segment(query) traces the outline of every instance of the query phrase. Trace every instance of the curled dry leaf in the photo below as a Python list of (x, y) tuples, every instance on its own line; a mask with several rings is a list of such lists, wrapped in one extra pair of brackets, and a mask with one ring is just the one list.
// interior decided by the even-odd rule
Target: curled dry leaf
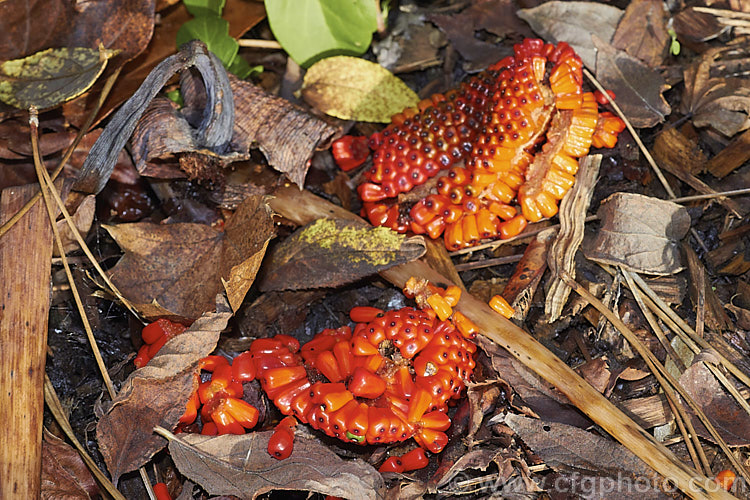
[(644, 272), (650, 274), (664, 275), (677, 273), (684, 268), (680, 260), (679, 242), (687, 233), (690, 227), (690, 217), (684, 207), (671, 202), (632, 193), (616, 193), (603, 201), (597, 213), (602, 222), (602, 226), (594, 238), (584, 244), (584, 253), (588, 259), (613, 265), (619, 265), (636, 272)]
[(132, 301), (143, 315), (150, 318), (167, 315), (193, 319), (212, 308), (215, 295), (221, 291), (222, 287), (226, 290), (233, 308), (238, 308), (257, 272), (269, 239), (273, 236), (273, 221), (264, 196), (254, 196), (245, 200), (227, 222), (223, 231), (202, 224), (188, 223), (162, 225), (149, 223), (123, 224), (106, 228), (126, 254), (111, 271), (111, 280), (128, 299)]
[(87, 499), (97, 497), (99, 493), (98, 485), (79, 454), (74, 448), (45, 429), (43, 431), (42, 456), (41, 498)]
[(273, 250), (260, 286), (263, 291), (290, 290), (338, 286), (349, 283), (382, 270), (417, 259), (425, 253), (425, 244), (422, 237), (408, 238), (385, 227), (372, 227), (365, 223), (330, 219), (320, 219), (300, 229)]
[[(79, 203), (71, 217), (80, 234), (85, 237), (92, 225), (96, 209), (96, 200), (94, 195), (87, 195)], [(56, 222), (61, 238), (64, 252), (67, 253), (77, 250), (79, 246), (66, 220), (63, 219)], [(60, 253), (56, 244), (52, 255), (58, 257)]]
[(169, 450), (176, 465), (183, 475), (198, 483), (211, 495), (233, 495), (243, 499), (252, 499), (271, 490), (297, 490), (314, 492), (346, 498), (366, 500), (384, 498), (384, 485), (382, 476), (371, 466), (360, 460), (343, 460), (326, 446), (314, 439), (297, 435), (291, 457), (279, 461), (267, 453), (268, 440), (274, 431), (267, 431), (241, 435), (228, 435), (213, 437), (194, 434), (181, 435), (179, 439), (170, 441)]
[(142, 466), (156, 453), (166, 446), (166, 440), (152, 433), (155, 426), (173, 429), (185, 409), (185, 405), (195, 388), (194, 374), (199, 368), (199, 361), (214, 350), (221, 332), (226, 326), (231, 314), (224, 305), (218, 304), (219, 312), (207, 314), (197, 320), (184, 333), (169, 340), (146, 366), (133, 372), (125, 381), (122, 388), (106, 413), (99, 421), (97, 427), (97, 438), (99, 446), (115, 485), (121, 475)]
[(576, 183), (563, 199), (560, 205), (560, 229), (554, 241), (551, 245), (551, 250), (547, 258), (548, 264), (553, 276), (545, 302), (545, 310), (546, 320), (550, 323), (558, 319), (567, 300), (571, 290), (558, 276), (564, 271), (574, 278), (576, 274), (575, 256), (584, 238), (585, 220), (598, 177), (602, 156), (597, 154), (585, 157), (581, 160)]
[(615, 7), (601, 3), (577, 1), (549, 1), (530, 9), (522, 9), (518, 11), (518, 16), (529, 24), (534, 32), (546, 40), (553, 43), (564, 41), (571, 45), (587, 67), (591, 69), (596, 67), (596, 52), (592, 45), (591, 40), (592, 35), (596, 35), (601, 39), (607, 41), (611, 40), (623, 11)]
[(82, 47), (65, 47), (56, 49), (47, 49), (21, 59), (10, 60), (0, 64), (0, 100), (19, 109), (27, 109), (32, 106), (42, 109), (52, 108), (80, 95), (90, 88), (105, 68), (108, 60), (112, 58), (115, 52), (101, 48), (99, 50)]
[(391, 116), (417, 104), (419, 100), (418, 96), (399, 79), (380, 65), (359, 58), (344, 56), (336, 56), (318, 62), (308, 69), (303, 82), (302, 95), (306, 102), (327, 114), (341, 119), (385, 123), (390, 122)]
[(663, 121), (665, 116), (669, 114), (671, 110), (662, 93), (669, 88), (661, 74), (647, 66), (642, 62), (623, 51), (616, 49), (596, 35), (591, 38), (597, 50), (596, 63), (596, 77), (605, 88), (615, 93), (617, 102), (623, 112), (634, 126), (638, 128), (652, 127)]
[(96, 194), (102, 190), (111, 174), (120, 152), (132, 134), (138, 120), (147, 108), (151, 101), (171, 77), (176, 73), (194, 66), (202, 76), (206, 94), (206, 109), (198, 126), (192, 131), (197, 145), (215, 153), (224, 153), (228, 148), (234, 121), (234, 108), (232, 94), (226, 71), (219, 60), (200, 41), (194, 41), (183, 46), (179, 53), (164, 60), (152, 71), (140, 87), (112, 118), (90, 151), (84, 163), (74, 188), (80, 191)]
[[(722, 59), (734, 49), (737, 54), (736, 48), (719, 47), (708, 50), (698, 61), (684, 69), (685, 89), (680, 110), (686, 114), (692, 113), (694, 125), (700, 127), (710, 126), (726, 136), (730, 137), (743, 130), (750, 128), (750, 85), (747, 79), (732, 77), (731, 72), (727, 73), (728, 61)], [(722, 72), (721, 76), (716, 76), (715, 71)], [(743, 54), (747, 58), (747, 49)]]

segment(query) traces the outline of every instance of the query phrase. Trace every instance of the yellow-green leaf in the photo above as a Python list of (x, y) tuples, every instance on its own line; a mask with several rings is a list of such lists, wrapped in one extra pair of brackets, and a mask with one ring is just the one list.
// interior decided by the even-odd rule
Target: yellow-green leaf
[(51, 108), (80, 95), (90, 88), (105, 68), (107, 61), (116, 54), (116, 51), (78, 47), (47, 49), (21, 59), (11, 60), (0, 64), (0, 100), (17, 108), (26, 109), (33, 105), (40, 109)]
[(391, 116), (408, 107), (416, 106), (419, 101), (418, 96), (399, 79), (380, 65), (359, 58), (344, 56), (338, 56), (325, 59), (311, 66), (305, 76), (302, 89), (302, 96), (308, 103), (329, 115), (342, 119), (385, 123), (390, 122)]

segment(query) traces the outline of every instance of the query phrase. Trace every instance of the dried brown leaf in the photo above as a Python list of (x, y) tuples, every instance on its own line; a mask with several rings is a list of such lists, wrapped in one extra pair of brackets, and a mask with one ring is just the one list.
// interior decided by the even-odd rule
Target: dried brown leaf
[(681, 262), (679, 248), (679, 240), (685, 236), (690, 227), (690, 217), (684, 207), (671, 202), (632, 193), (616, 193), (602, 202), (598, 212), (602, 225), (595, 238), (584, 243), (584, 253), (588, 259), (614, 265), (620, 265), (634, 271), (660, 275), (673, 274), (683, 269)]
[[(587, 495), (598, 495), (594, 498), (606, 498), (606, 493), (617, 492), (617, 498), (628, 499), (647, 499), (670, 498), (657, 487), (661, 485), (670, 487), (669, 483), (665, 481), (635, 455), (620, 444), (587, 431), (566, 425), (509, 414), (505, 417), (505, 423), (514, 430), (527, 445), (549, 466), (555, 470), (575, 474), (573, 481), (578, 481), (577, 488), (588, 487)], [(639, 486), (633, 489), (634, 482)]]
[(514, 452), (495, 448), (480, 448), (469, 451), (458, 459), (446, 473), (438, 480), (437, 485), (439, 487), (447, 485), (452, 482), (455, 483), (462, 479), (467, 479), (464, 476), (466, 470), (475, 470), (486, 471), (491, 464), (495, 463), (499, 469), (496, 476), (497, 484), (502, 484), (506, 482), (515, 471), (513, 462), (520, 459)]
[[(695, 401), (729, 446), (747, 446), (750, 442), (750, 417), (722, 387), (703, 362), (696, 361), (679, 377), (679, 383)], [(714, 441), (713, 437), (694, 414), (692, 419), (697, 433), (704, 438)]]
[(663, 64), (668, 54), (671, 38), (668, 32), (667, 25), (669, 18), (669, 13), (664, 3), (659, 0), (637, 0), (629, 3), (624, 15), (618, 25), (611, 43), (615, 47), (642, 61), (648, 66), (654, 68)]
[(79, 454), (74, 448), (44, 429), (42, 445), (42, 460), (41, 499), (83, 499), (87, 500), (98, 496), (99, 490), (98, 485)]
[[(92, 225), (96, 209), (96, 197), (93, 195), (87, 195), (82, 200), (71, 217), (80, 234), (85, 237)], [(77, 250), (79, 246), (66, 220), (58, 220), (57, 224), (63, 244), (63, 248), (65, 253), (71, 252)], [(59, 251), (56, 245), (52, 255), (59, 258)]]
[(750, 86), (747, 79), (731, 77), (731, 73), (727, 75), (716, 76), (712, 70), (722, 71), (722, 66), (727, 62), (722, 59), (727, 57), (730, 52), (727, 47), (719, 47), (707, 51), (700, 59), (684, 69), (685, 89), (680, 110), (685, 114), (692, 113), (694, 125), (700, 127), (710, 126), (729, 137), (750, 127)]
[(596, 77), (606, 89), (611, 90), (615, 93), (617, 102), (623, 112), (635, 127), (641, 128), (650, 127), (662, 122), (671, 111), (662, 93), (670, 87), (665, 81), (661, 74), (647, 66), (643, 62), (613, 47), (595, 35), (592, 39), (597, 50), (596, 63)]
[(199, 361), (214, 350), (221, 332), (231, 316), (224, 305), (217, 305), (221, 312), (209, 313), (198, 319), (183, 333), (169, 340), (146, 366), (133, 372), (128, 378), (107, 412), (99, 421), (97, 427), (97, 438), (100, 449), (115, 484), (121, 475), (142, 466), (156, 453), (165, 447), (167, 441), (152, 432), (156, 425), (172, 430), (185, 410), (185, 404), (196, 387), (194, 375), (199, 368)]
[(365, 223), (330, 219), (319, 219), (313, 223), (301, 228), (273, 250), (261, 284), (261, 290), (290, 290), (337, 286), (354, 281), (382, 270), (417, 259), (425, 253), (424, 239), (420, 237), (409, 238), (383, 227), (374, 228)]
[(162, 225), (147, 223), (124, 224), (105, 227), (126, 253), (111, 272), (111, 279), (120, 290), (147, 317), (166, 315), (192, 319), (211, 309), (215, 295), (223, 288), (227, 291), (232, 307), (238, 307), (257, 272), (268, 241), (273, 235), (272, 218), (264, 197), (255, 195), (245, 200), (227, 222), (223, 231), (201, 224), (185, 223)]
[(595, 49), (592, 44), (592, 36), (596, 36), (607, 42), (611, 40), (623, 12), (618, 8), (601, 3), (577, 1), (550, 1), (530, 9), (520, 9), (517, 16), (529, 23), (533, 31), (546, 40), (554, 43), (565, 41), (571, 45), (587, 67), (593, 69), (597, 66)]
[(312, 439), (297, 434), (291, 456), (281, 461), (270, 456), (266, 450), (272, 430), (242, 435), (227, 435), (214, 437), (191, 434), (181, 436), (179, 440), (172, 440), (169, 445), (171, 455), (181, 473), (199, 484), (212, 495), (233, 495), (243, 499), (253, 499), (266, 492), (274, 490), (301, 490), (354, 499), (379, 499), (384, 495), (384, 483), (381, 475), (371, 466), (360, 460), (343, 460), (327, 447)]
[(334, 127), (297, 106), (283, 99), (269, 94), (248, 82), (240, 81), (230, 75), (230, 82), (234, 96), (235, 112), (235, 120), (232, 149), (239, 153), (247, 152), (251, 148), (259, 148), (274, 169), (283, 173), (296, 185), (302, 187), (312, 155), (316, 149), (324, 149), (337, 131)]
[(533, 32), (515, 14), (517, 5), (511, 0), (481, 0), (472, 3), (469, 7), (457, 14), (432, 14), (428, 18), (443, 30), (453, 46), (467, 61), (464, 65), (464, 69), (468, 71), (476, 71), (481, 70), (511, 54), (508, 48), (494, 43), (492, 39), (484, 40), (480, 35), (489, 33), (499, 38), (503, 38), (510, 34), (522, 37), (533, 37)]

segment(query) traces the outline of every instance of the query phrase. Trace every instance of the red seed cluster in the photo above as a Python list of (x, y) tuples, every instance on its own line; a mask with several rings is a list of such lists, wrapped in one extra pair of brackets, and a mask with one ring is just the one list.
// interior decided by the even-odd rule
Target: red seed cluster
[(434, 452), (441, 451), (449, 439), (445, 433), (451, 423), (447, 413), (449, 400), (459, 398), (475, 365), (473, 357), (477, 347), (450, 321), (441, 321), (432, 309), (421, 310), (408, 307), (399, 310), (385, 312), (372, 308), (354, 308), (351, 313), (353, 319), (368, 320), (357, 323), (353, 331), (348, 327), (324, 330), (302, 347), (283, 335), (255, 341), (249, 349), (256, 361), (257, 377), (268, 396), (283, 413), (341, 440), (364, 444), (380, 444), (401, 441), (412, 437), (424, 448)]
[[(569, 45), (561, 43), (556, 46), (537, 39), (528, 39), (514, 47), (514, 56), (506, 58), (446, 95), (436, 95), (394, 117), (391, 125), (370, 138), (374, 166), (364, 174), (368, 180), (357, 188), (363, 202), (363, 214), (375, 225), (389, 227), (399, 232), (410, 231), (436, 238), (443, 235), (449, 251), (473, 245), (486, 238), (510, 238), (520, 233), (528, 224), (557, 214), (559, 201), (574, 183), (579, 158), (586, 155), (592, 143), (597, 147), (613, 147), (624, 126), (621, 120), (608, 113), (599, 113), (595, 96), (582, 90), (582, 62)], [(410, 206), (394, 198), (447, 169), (447, 174), (440, 177), (428, 196)]]

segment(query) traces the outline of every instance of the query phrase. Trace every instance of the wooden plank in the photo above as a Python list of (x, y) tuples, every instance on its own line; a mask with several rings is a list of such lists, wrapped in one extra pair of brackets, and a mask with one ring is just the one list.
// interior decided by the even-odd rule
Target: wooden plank
[[(50, 292), (50, 270), (52, 251), (52, 232), (44, 202), (40, 201), (10, 230), (0, 240), (0, 393), (3, 399), (0, 410), (0, 440), (0, 498), (41, 498), (41, 448), (44, 398), (43, 391)], [(0, 198), (0, 220), (7, 221), (39, 189), (33, 185), (4, 189)]]

